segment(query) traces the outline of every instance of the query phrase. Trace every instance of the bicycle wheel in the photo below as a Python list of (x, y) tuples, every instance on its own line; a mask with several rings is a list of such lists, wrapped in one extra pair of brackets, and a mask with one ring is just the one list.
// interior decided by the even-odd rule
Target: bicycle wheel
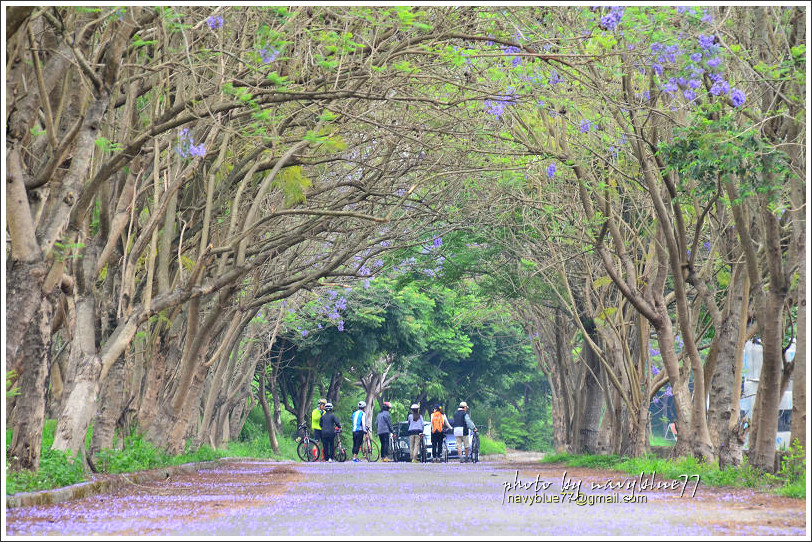
[(336, 461), (340, 462), (344, 462), (346, 461), (348, 457), (346, 447), (345, 449), (342, 445), (335, 450), (335, 457)]
[(421, 436), (419, 451), (419, 456), (418, 458), (421, 463), (425, 463), (427, 460), (427, 449), (424, 438)]
[(375, 462), (380, 459), (380, 451), (379, 446), (370, 436), (370, 457), (370, 461)]
[(297, 454), (301, 461), (308, 461), (307, 447), (308, 443), (303, 440), (298, 443), (297, 450)]
[(479, 454), (480, 442), (478, 434), (475, 433), (472, 440), (471, 451), (471, 460), (473, 463), (477, 463), (479, 458)]
[(297, 453), (302, 461), (309, 462), (318, 461), (321, 457), (321, 449), (317, 442), (312, 440), (306, 439), (299, 443), (297, 447)]
[(447, 463), (448, 461), (448, 456), (449, 452), (447, 443), (444, 441), (442, 445), (441, 460), (441, 462)]

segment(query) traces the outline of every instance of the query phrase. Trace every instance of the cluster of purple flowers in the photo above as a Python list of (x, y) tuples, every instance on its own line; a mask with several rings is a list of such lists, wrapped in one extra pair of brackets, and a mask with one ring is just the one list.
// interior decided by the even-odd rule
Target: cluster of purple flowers
[(264, 64), (268, 64), (276, 60), (280, 56), (280, 51), (274, 48), (262, 48), (258, 51), (261, 57)]
[(179, 134), (180, 143), (176, 148), (176, 152), (183, 158), (198, 157), (202, 158), (206, 156), (206, 150), (203, 144), (195, 145), (188, 128), (183, 128)]
[(623, 16), (625, 8), (620, 6), (616, 6), (611, 8), (610, 12), (602, 17), (601, 18), (601, 25), (604, 29), (609, 30), (614, 30), (618, 25)]
[(586, 119), (582, 119), (580, 122), (580, 126), (579, 128), (580, 132), (585, 134), (589, 132), (591, 128), (597, 128), (597, 125)]
[(206, 19), (206, 23), (210, 29), (214, 30), (220, 28), (224, 25), (224, 20), (222, 16), (216, 15), (212, 15), (214, 16), (210, 16)]
[(564, 81), (559, 75), (555, 69), (551, 69), (549, 75), (548, 79), (548, 83), (551, 85), (555, 85), (564, 82)]
[(506, 94), (499, 96), (492, 100), (485, 100), (483, 104), (487, 113), (494, 115), (496, 118), (500, 118), (504, 112), (506, 106), (516, 104), (515, 90), (512, 87), (507, 90)]
[[(503, 54), (508, 55), (519, 53), (521, 51), (519, 47), (515, 46), (508, 46), (503, 49)], [(514, 56), (512, 60), (512, 67), (518, 67), (521, 63), (521, 58)]]
[(745, 93), (739, 89), (734, 89), (731, 93), (730, 97), (733, 104), (735, 108), (741, 107), (745, 103), (746, 99)]
[(555, 175), (557, 170), (557, 167), (555, 163), (552, 163), (547, 166), (546, 171), (548, 178), (552, 179)]

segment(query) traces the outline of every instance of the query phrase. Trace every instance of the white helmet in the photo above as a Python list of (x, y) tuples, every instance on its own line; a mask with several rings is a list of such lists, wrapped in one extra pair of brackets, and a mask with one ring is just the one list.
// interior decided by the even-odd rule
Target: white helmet
[(415, 403), (416, 404), (412, 404), (410, 408), (414, 410), (419, 410), (419, 405)]
[(365, 400), (364, 402), (363, 400), (358, 402), (358, 408), (361, 409), (365, 408), (366, 406)]

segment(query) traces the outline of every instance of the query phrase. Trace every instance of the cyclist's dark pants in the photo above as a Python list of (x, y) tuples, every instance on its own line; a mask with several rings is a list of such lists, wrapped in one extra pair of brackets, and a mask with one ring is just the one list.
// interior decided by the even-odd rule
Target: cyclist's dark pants
[(444, 434), (441, 432), (431, 432), (432, 452), (432, 458), (440, 458), (442, 453), (442, 443), (444, 439)]
[(321, 440), (324, 452), (324, 460), (334, 459), (334, 442), (335, 436), (330, 436), (322, 434)]
[(389, 453), (389, 443), (390, 433), (382, 433), (378, 435), (380, 440), (381, 446), (381, 457), (383, 458), (388, 457)]
[(353, 456), (356, 456), (362, 445), (363, 439), (366, 432), (362, 430), (360, 431), (353, 431), (353, 443), (352, 452)]

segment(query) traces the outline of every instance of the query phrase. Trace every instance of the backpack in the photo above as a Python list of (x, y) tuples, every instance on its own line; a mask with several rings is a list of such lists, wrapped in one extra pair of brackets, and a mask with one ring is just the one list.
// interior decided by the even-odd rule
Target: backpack
[(443, 432), (443, 414), (438, 411), (431, 414), (431, 428), (432, 432)]

